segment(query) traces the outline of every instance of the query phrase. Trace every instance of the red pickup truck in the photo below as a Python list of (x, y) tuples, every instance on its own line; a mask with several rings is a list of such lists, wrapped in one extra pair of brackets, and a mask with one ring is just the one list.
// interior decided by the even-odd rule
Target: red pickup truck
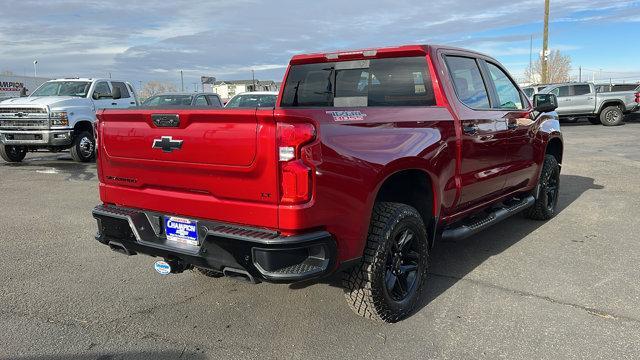
[(141, 253), (162, 258), (154, 267), (163, 274), (193, 269), (213, 277), (227, 275), (255, 282), (293, 282), (322, 278), (338, 271), (343, 272), (346, 298), (354, 311), (363, 316), (392, 323), (411, 315), (425, 285), (430, 249), (436, 241), (464, 238), (521, 211), (536, 220), (549, 220), (556, 212), (563, 147), (554, 94), (537, 94), (531, 103), (496, 59), (475, 52), (448, 47), (416, 45), (337, 53), (300, 55), (292, 57), (275, 108), (246, 109), (112, 109), (99, 112), (96, 129), (100, 204), (92, 212), (98, 223), (97, 241), (127, 255)]

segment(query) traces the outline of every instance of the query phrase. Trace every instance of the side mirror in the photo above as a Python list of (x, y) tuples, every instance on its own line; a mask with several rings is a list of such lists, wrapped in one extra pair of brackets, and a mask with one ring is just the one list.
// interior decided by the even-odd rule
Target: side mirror
[(120, 99), (122, 96), (120, 88), (114, 86), (112, 92), (111, 96), (113, 100)]
[(558, 106), (557, 99), (554, 94), (535, 94), (533, 97), (533, 102), (534, 110), (541, 113), (555, 111)]

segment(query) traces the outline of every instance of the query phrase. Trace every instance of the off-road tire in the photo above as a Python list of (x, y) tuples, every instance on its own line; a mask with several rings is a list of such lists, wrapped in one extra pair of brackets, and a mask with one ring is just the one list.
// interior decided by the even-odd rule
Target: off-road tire
[(221, 272), (207, 269), (196, 267), (195, 270), (201, 274), (212, 278), (220, 278), (224, 276), (225, 275)]
[(24, 159), (27, 153), (26, 148), (20, 146), (8, 145), (0, 145), (0, 157), (7, 162), (15, 163), (20, 162)]
[[(404, 204), (387, 202), (377, 202), (374, 207), (370, 224), (366, 246), (361, 262), (343, 275), (343, 284), (346, 300), (353, 311), (363, 317), (379, 321), (393, 323), (401, 320), (411, 315), (418, 305), (425, 283), (427, 273), (429, 250), (429, 244), (427, 232), (421, 216), (415, 208)], [(388, 262), (395, 259), (393, 249), (400, 249), (398, 253), (406, 252), (405, 257), (411, 252), (411, 257), (415, 259), (415, 271), (407, 271), (402, 281), (401, 274), (397, 275), (395, 284), (401, 281), (407, 285), (409, 274), (413, 274), (410, 289), (405, 298), (398, 300), (393, 299), (393, 290), (397, 289), (393, 285), (390, 293), (387, 288), (389, 277), (389, 267)], [(415, 236), (408, 240), (404, 249), (396, 241), (399, 235), (407, 234), (406, 229), (410, 230)], [(404, 262), (404, 267), (413, 266), (413, 263)]]
[(83, 131), (76, 135), (74, 138), (73, 146), (70, 149), (70, 153), (74, 161), (79, 162), (89, 162), (94, 159), (95, 153), (95, 149), (96, 145), (95, 140), (91, 132)]
[(587, 119), (589, 122), (590, 123), (594, 125), (600, 125), (602, 124), (599, 117), (588, 117)]
[(619, 106), (615, 105), (611, 106), (607, 106), (600, 114), (600, 122), (605, 126), (617, 126), (622, 124), (624, 116), (623, 111)]
[(540, 177), (538, 195), (533, 206), (524, 211), (524, 215), (528, 218), (536, 220), (548, 220), (552, 218), (556, 215), (557, 204), (559, 195), (560, 183), (560, 167), (555, 157), (551, 155), (546, 155), (544, 161)]

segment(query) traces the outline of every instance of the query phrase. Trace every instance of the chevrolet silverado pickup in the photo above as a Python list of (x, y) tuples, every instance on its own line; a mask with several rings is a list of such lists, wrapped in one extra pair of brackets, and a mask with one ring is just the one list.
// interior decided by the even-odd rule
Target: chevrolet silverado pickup
[(579, 117), (585, 117), (593, 124), (601, 124), (607, 126), (616, 126), (623, 123), (624, 115), (636, 111), (640, 108), (640, 91), (636, 89), (625, 91), (608, 91), (602, 92), (598, 90), (602, 87), (597, 86), (592, 83), (564, 83), (562, 84), (554, 84), (547, 87), (540, 91), (540, 93), (549, 93), (553, 94), (557, 97), (558, 105), (557, 112), (562, 119), (575, 119)]
[(45, 82), (29, 96), (10, 99), (0, 103), (0, 155), (6, 162), (21, 162), (29, 151), (45, 149), (56, 153), (69, 148), (73, 160), (80, 162), (88, 162), (94, 158), (95, 142), (93, 131), (96, 110), (106, 108), (125, 108), (138, 105), (133, 88), (129, 83), (107, 79), (66, 78)]
[(144, 254), (160, 258), (153, 266), (162, 274), (196, 270), (211, 277), (232, 276), (255, 282), (295, 282), (320, 279), (341, 272), (348, 304), (360, 316), (387, 322), (396, 322), (412, 314), (427, 283), (428, 257), (435, 242), (466, 238), (520, 211), (531, 219), (546, 220), (556, 215), (563, 147), (554, 94), (535, 94), (532, 105), (502, 65), (492, 58), (476, 52), (441, 46), (414, 45), (336, 53), (296, 55), (291, 60), (275, 107), (244, 109), (152, 109), (106, 110), (99, 112), (97, 130), (99, 191), (102, 203), (92, 210), (98, 226), (97, 241), (125, 255)]

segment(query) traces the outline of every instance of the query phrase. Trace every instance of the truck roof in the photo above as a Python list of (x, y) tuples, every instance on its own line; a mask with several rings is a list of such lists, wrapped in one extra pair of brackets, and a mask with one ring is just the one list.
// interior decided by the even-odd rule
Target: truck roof
[(430, 49), (435, 50), (444, 49), (457, 51), (479, 55), (488, 58), (493, 58), (482, 53), (466, 49), (442, 45), (426, 45), (404, 45), (392, 47), (366, 48), (368, 49), (349, 50), (321, 53), (300, 54), (293, 56), (290, 62), (291, 65), (298, 64), (325, 62), (348, 60), (407, 56), (419, 56), (426, 55)]

